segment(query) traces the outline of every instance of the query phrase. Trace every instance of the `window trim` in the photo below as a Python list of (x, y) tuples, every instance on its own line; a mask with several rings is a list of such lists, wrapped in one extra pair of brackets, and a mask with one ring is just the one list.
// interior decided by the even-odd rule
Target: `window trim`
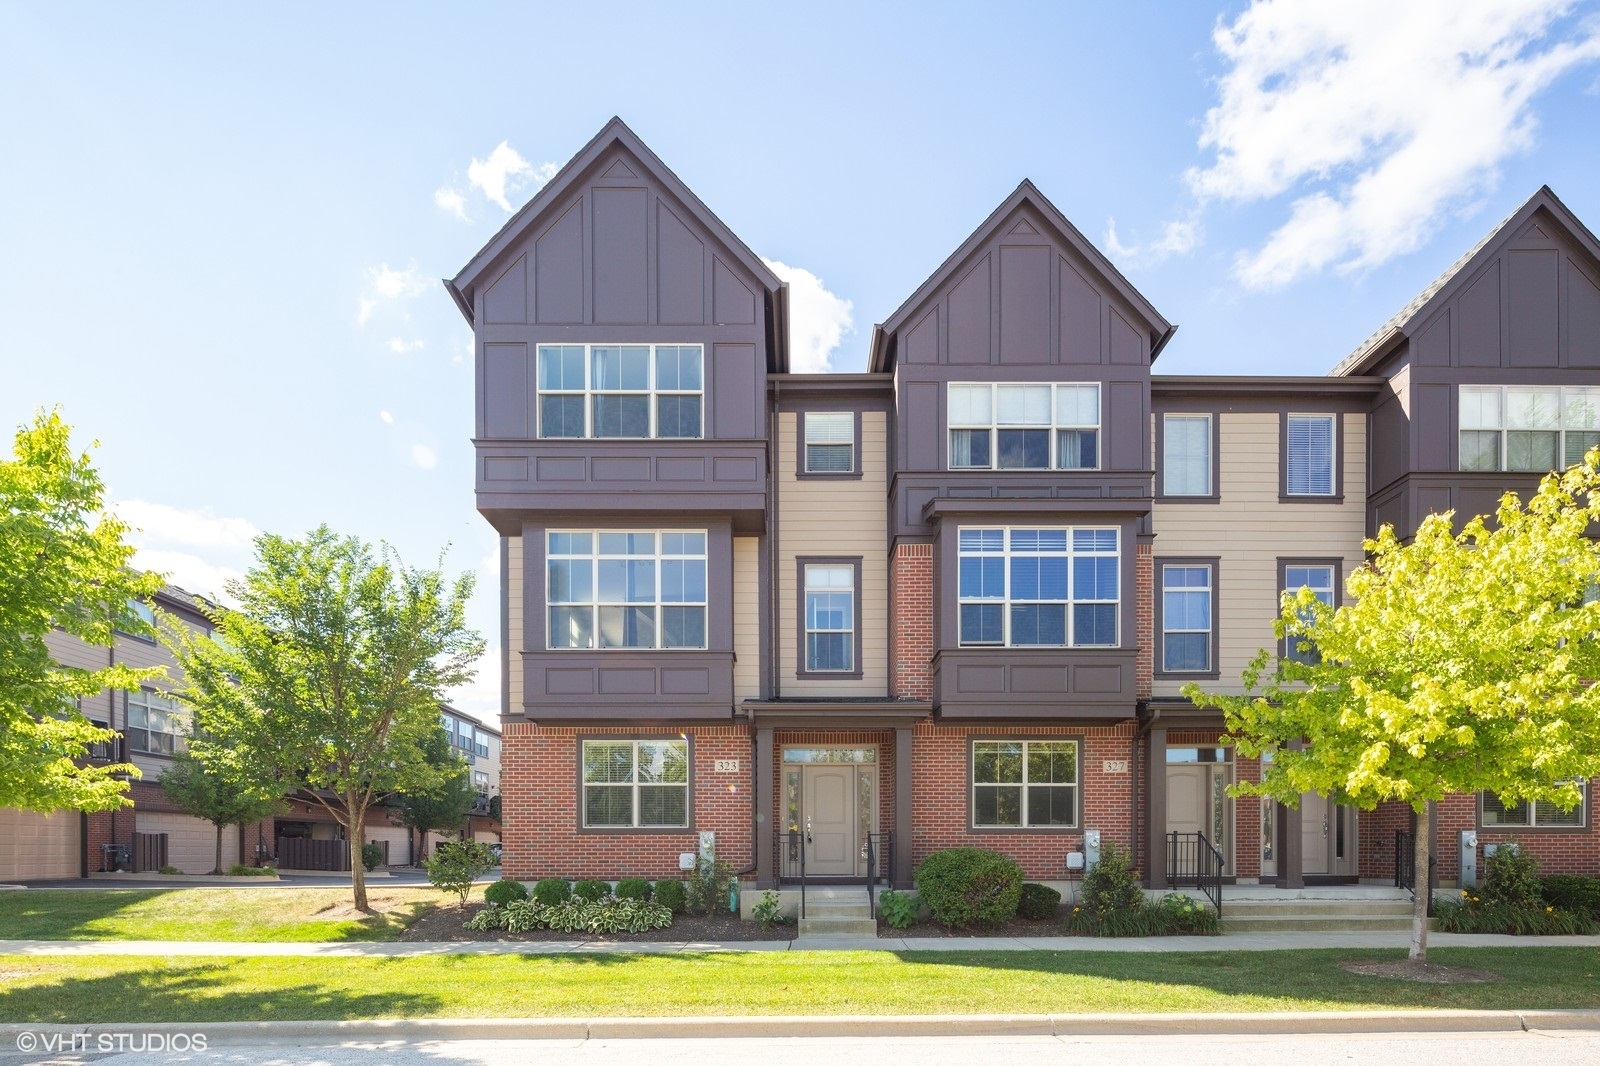
[[(1105, 395), (1108, 382), (1087, 380), (1075, 381), (988, 381), (952, 380), (944, 383), (943, 400), (943, 467), (946, 472), (980, 471), (1029, 474), (1050, 473), (1093, 473), (1105, 470)], [(1003, 386), (1031, 386), (1049, 388), (1050, 422), (1038, 425), (1004, 424), (1004, 428), (1044, 430), (1048, 433), (1048, 463), (1041, 467), (1000, 467), (998, 433), (1003, 426), (998, 417), (998, 389)], [(1059, 435), (1062, 431), (1088, 428), (1080, 424), (1064, 425), (1057, 420), (1057, 387), (1089, 387), (1096, 388), (1097, 408), (1095, 429), (1096, 437), (1096, 464), (1092, 467), (1060, 467)], [(990, 435), (990, 462), (988, 466), (953, 466), (951, 460), (951, 433), (960, 430), (978, 430), (983, 428), (974, 423), (955, 423), (950, 416), (950, 392), (953, 387), (987, 387), (990, 391), (990, 418), (986, 430)]]
[[(1156, 461), (1155, 498), (1164, 502), (1210, 504), (1220, 503), (1220, 412), (1216, 411), (1159, 411), (1155, 413), (1156, 425), (1155, 450)], [(1165, 422), (1168, 417), (1188, 418), (1205, 417), (1209, 423), (1210, 479), (1209, 492), (1204, 494), (1169, 494), (1165, 485)]]
[[(1185, 557), (1175, 556), (1153, 558), (1155, 594), (1154, 598), (1154, 630), (1156, 642), (1153, 676), (1157, 678), (1190, 679), (1218, 679), (1220, 675), (1219, 657), (1220, 645), (1219, 633), (1220, 557)], [(1188, 567), (1205, 567), (1210, 571), (1209, 653), (1209, 668), (1201, 671), (1164, 670), (1165, 631), (1164, 626), (1164, 591), (1163, 570), (1165, 566)]]
[[(966, 777), (967, 807), (967, 833), (973, 834), (1064, 833), (1081, 833), (1084, 822), (1085, 777), (1085, 735), (1078, 732), (1059, 735), (970, 735), (967, 740)], [(1023, 815), (1026, 822), (1027, 785), (1026, 776), (1028, 743), (1068, 743), (1074, 744), (1077, 763), (1076, 770), (1076, 781), (1073, 785), (1075, 819), (1072, 825), (1008, 826), (979, 825), (976, 820), (976, 809), (975, 748), (978, 743), (1020, 743), (1024, 745), (1023, 756), (1024, 779), (1020, 786), (1023, 791)]]
[[(956, 527), (955, 534), (954, 600), (956, 605), (954, 639), (956, 648), (969, 649), (1073, 650), (1078, 649), (1111, 649), (1123, 647), (1125, 614), (1122, 609), (1129, 595), (1124, 567), (1127, 558), (1124, 549), (1124, 532), (1121, 526), (1093, 524), (1063, 526), (1046, 523), (993, 524), (980, 522)], [(1014, 601), (1011, 595), (1011, 534), (1013, 530), (1060, 531), (1066, 533), (1067, 593), (1065, 600)], [(1114, 601), (1075, 597), (1071, 563), (1079, 554), (1072, 546), (1073, 534), (1078, 531), (1115, 532), (1117, 545), (1116, 552), (1117, 595)], [(960, 541), (964, 531), (1002, 531), (1002, 548), (999, 555), (1004, 561), (1005, 595), (1001, 600), (964, 598), (960, 590), (962, 551)], [(1011, 627), (1010, 608), (1014, 602), (1064, 603), (1065, 609), (1065, 642), (1061, 645), (1015, 644), (1010, 641)], [(961, 607), (968, 603), (999, 603), (1002, 607), (1002, 640), (998, 643), (966, 643), (961, 636)], [(1073, 608), (1078, 605), (1105, 605), (1109, 601), (1116, 610), (1113, 629), (1117, 639), (1112, 644), (1075, 643), (1076, 628)], [(1108, 558), (1106, 552), (1084, 551), (1084, 557)], [(979, 557), (996, 557), (991, 553), (982, 553)]]
[[(708, 651), (711, 643), (712, 549), (710, 528), (626, 528), (551, 526), (541, 530), (542, 565), (535, 578), (538, 598), (535, 602), (542, 605), (546, 651), (598, 653), (634, 652), (671, 653)], [(705, 556), (671, 555), (666, 558), (683, 559), (701, 558), (705, 562), (706, 598), (704, 602), (665, 602), (660, 599), (661, 566), (662, 556), (659, 538), (652, 558), (656, 564), (656, 597), (650, 602), (656, 611), (656, 643), (649, 647), (618, 646), (606, 647), (600, 644), (599, 610), (603, 606), (618, 606), (601, 601), (599, 594), (600, 536), (617, 533), (662, 535), (693, 534), (701, 536), (705, 542)], [(553, 560), (588, 558), (593, 564), (591, 599), (583, 603), (552, 604), (550, 598), (550, 568)], [(667, 606), (698, 607), (702, 609), (704, 642), (698, 647), (668, 647), (661, 643), (663, 631), (661, 609)], [(588, 607), (591, 611), (592, 645), (588, 647), (554, 646), (551, 612), (554, 607)], [(554, 554), (550, 551), (550, 536), (560, 534), (586, 534), (594, 538), (591, 553), (586, 556)]]
[[(706, 345), (698, 342), (642, 342), (624, 341), (571, 343), (548, 341), (533, 344), (534, 421), (533, 436), (538, 441), (681, 441), (706, 439), (707, 402), (707, 374)], [(593, 350), (598, 347), (609, 348), (645, 347), (649, 353), (649, 385), (643, 390), (601, 390), (593, 386)], [(597, 396), (644, 395), (648, 398), (649, 435), (641, 437), (595, 435), (593, 402)], [(701, 384), (698, 390), (674, 389), (660, 390), (656, 384), (658, 350), (665, 348), (678, 348), (690, 347), (700, 349)], [(584, 382), (582, 389), (545, 389), (540, 380), (540, 352), (546, 348), (579, 347), (583, 348)], [(698, 433), (694, 437), (660, 436), (658, 430), (658, 399), (664, 396), (697, 396), (701, 399)], [(548, 396), (581, 396), (583, 400), (584, 433), (580, 436), (546, 436), (543, 432), (543, 397)]]
[[(1339, 557), (1281, 557), (1276, 558), (1276, 572), (1277, 600), (1274, 606), (1273, 618), (1277, 619), (1281, 614), (1283, 597), (1288, 591), (1286, 572), (1289, 567), (1326, 566), (1332, 569), (1332, 607), (1336, 610), (1343, 605), (1343, 559)], [(1287, 652), (1289, 637), (1277, 640), (1276, 654), (1280, 660), (1289, 659)]]
[[(863, 629), (862, 620), (863, 556), (796, 556), (796, 656), (794, 678), (805, 680), (860, 680), (863, 676)], [(845, 671), (809, 670), (806, 665), (806, 638), (808, 633), (806, 621), (805, 569), (807, 565), (848, 565), (852, 567), (854, 580), (853, 670)]]
[(1522, 826), (1495, 824), (1485, 824), (1483, 817), (1483, 799), (1487, 792), (1476, 793), (1475, 811), (1477, 828), (1482, 832), (1518, 835), (1527, 834), (1587, 833), (1590, 827), (1590, 805), (1592, 798), (1593, 781), (1586, 779), (1581, 786), (1583, 796), (1577, 809), (1581, 815), (1580, 824), (1574, 826), (1546, 825), (1537, 824), (1536, 804), (1530, 801), (1530, 820), (1533, 824)]
[[(1279, 501), (1290, 503), (1339, 504), (1344, 503), (1344, 470), (1345, 416), (1343, 412), (1316, 411), (1282, 411), (1279, 416)], [(1324, 418), (1332, 420), (1333, 447), (1332, 493), (1327, 494), (1292, 494), (1288, 492), (1289, 443), (1287, 437), (1290, 417), (1301, 418)]]
[[(131, 711), (133, 690), (123, 690), (123, 714), (125, 726), (123, 733), (130, 756), (134, 754), (156, 758), (171, 759), (186, 748), (187, 734), (180, 732), (176, 733), (158, 732), (163, 736), (175, 737), (173, 751), (155, 751), (136, 747), (133, 742), (134, 727), (131, 723)], [(141, 686), (137, 691), (145, 700), (142, 706), (148, 714), (150, 707), (147, 699), (153, 695), (168, 702), (181, 712), (186, 711), (181, 701), (164, 690)], [(137, 727), (147, 735), (155, 731), (148, 728), (148, 716), (146, 727)], [(171, 714), (173, 710), (166, 708), (159, 708), (165, 713)]]
[[(820, 407), (807, 407), (795, 411), (795, 431), (796, 443), (795, 476), (797, 480), (822, 480), (826, 481), (859, 480), (863, 478), (864, 459), (862, 449), (863, 419), (861, 410)], [(826, 414), (838, 414), (849, 413), (853, 415), (854, 435), (852, 458), (853, 469), (849, 471), (811, 471), (807, 469), (806, 438), (805, 418), (811, 413)]]
[[(634, 733), (621, 734), (581, 733), (574, 736), (575, 820), (577, 833), (610, 835), (623, 834), (680, 835), (693, 834), (695, 824), (695, 735), (687, 732), (678, 734)], [(591, 826), (587, 824), (583, 751), (587, 742), (631, 743), (635, 744), (635, 780), (632, 784), (635, 818), (638, 812), (637, 745), (641, 742), (681, 741), (686, 744), (686, 791), (685, 826)]]

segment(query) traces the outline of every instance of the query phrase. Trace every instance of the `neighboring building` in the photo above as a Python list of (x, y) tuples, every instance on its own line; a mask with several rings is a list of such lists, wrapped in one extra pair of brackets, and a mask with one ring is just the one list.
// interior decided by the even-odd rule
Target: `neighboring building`
[[(868, 374), (800, 375), (788, 372), (786, 287), (622, 122), (613, 119), (447, 286), (476, 333), (477, 507), (502, 536), (505, 869), (510, 876), (671, 876), (711, 832), (719, 856), (764, 887), (792, 874), (802, 837), (810, 876), (858, 877), (871, 861), (900, 884), (932, 849), (989, 846), (1015, 856), (1031, 879), (1059, 879), (1092, 832), (1134, 848), (1154, 885), (1164, 882), (1166, 833), (1202, 831), (1222, 847), (1230, 877), (1281, 883), (1391, 877), (1403, 808), (1360, 813), (1312, 795), (1296, 810), (1224, 794), (1260, 770), (1219, 744), (1221, 717), (1180, 698), (1187, 679), (1227, 688), (1270, 634), (1282, 590), (1308, 584), (1335, 601), (1378, 520), (1410, 528), (1430, 509), (1477, 509), (1599, 439), (1585, 383), (1600, 389), (1600, 248), (1545, 189), (1330, 377), (1159, 377), (1150, 370), (1175, 328), (1027, 181), (873, 334)], [(1587, 804), (1561, 818), (1468, 796), (1440, 807), (1441, 875), (1453, 878), (1454, 830), (1477, 825), (1490, 842), (1511, 822), (1552, 867), (1600, 862)]]

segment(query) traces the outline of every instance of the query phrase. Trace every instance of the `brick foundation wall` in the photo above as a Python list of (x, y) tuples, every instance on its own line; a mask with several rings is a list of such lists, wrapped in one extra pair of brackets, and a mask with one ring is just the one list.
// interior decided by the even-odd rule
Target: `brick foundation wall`
[(932, 700), (932, 661), (935, 644), (933, 592), (933, 545), (929, 543), (900, 543), (893, 550), (890, 569), (890, 697), (903, 699)]
[[(935, 850), (968, 846), (989, 848), (1009, 855), (1020, 863), (1027, 878), (1059, 879), (1065, 876), (1066, 854), (1083, 848), (1083, 828), (1101, 829), (1103, 841), (1114, 841), (1126, 848), (1131, 845), (1133, 824), (1130, 808), (1130, 774), (1104, 774), (1101, 767), (1105, 760), (1131, 761), (1134, 724), (1088, 727), (1052, 725), (949, 725), (928, 721), (917, 724), (913, 737), (913, 865)], [(1078, 739), (1083, 745), (1079, 830), (969, 830), (970, 800), (969, 737), (981, 737)]]
[[(680, 876), (678, 854), (698, 851), (698, 831), (715, 831), (718, 857), (740, 871), (753, 863), (752, 745), (745, 726), (649, 727), (547, 727), (518, 722), (505, 727), (502, 751), (503, 875), (526, 881), (549, 877), (617, 879), (630, 876), (656, 878)], [(625, 739), (680, 733), (690, 738), (692, 803), (690, 829), (669, 831), (581, 830), (578, 791), (578, 737), (609, 736)], [(740, 772), (718, 774), (713, 767), (717, 759), (738, 759)]]

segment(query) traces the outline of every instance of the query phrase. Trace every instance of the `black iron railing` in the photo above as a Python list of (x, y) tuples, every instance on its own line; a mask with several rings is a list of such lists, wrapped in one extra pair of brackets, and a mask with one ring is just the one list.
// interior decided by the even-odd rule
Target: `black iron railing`
[(1221, 886), (1225, 860), (1220, 850), (1211, 843), (1202, 832), (1182, 833), (1174, 831), (1167, 834), (1167, 852), (1166, 875), (1168, 888), (1193, 888), (1203, 893), (1213, 904), (1219, 917), (1221, 910)]
[[(1397, 830), (1395, 836), (1395, 887), (1406, 890), (1411, 899), (1415, 900), (1417, 885), (1415, 862), (1415, 833), (1409, 830)], [(1430, 917), (1434, 915), (1434, 890), (1438, 885), (1437, 856), (1430, 852), (1428, 866), (1428, 888), (1427, 913)]]
[(780, 884), (798, 884), (801, 892), (800, 917), (805, 917), (808, 885), (814, 881), (835, 884), (863, 884), (867, 888), (871, 912), (876, 918), (878, 885), (892, 885), (895, 856), (894, 834), (890, 832), (867, 833), (862, 843), (857, 873), (853, 875), (818, 874), (811, 869), (806, 834), (798, 830), (791, 830), (774, 835), (774, 867)]
[(894, 837), (892, 832), (868, 833), (861, 849), (865, 863), (865, 877), (869, 900), (869, 914), (877, 918), (877, 886), (881, 883), (887, 886), (892, 885), (894, 862)]

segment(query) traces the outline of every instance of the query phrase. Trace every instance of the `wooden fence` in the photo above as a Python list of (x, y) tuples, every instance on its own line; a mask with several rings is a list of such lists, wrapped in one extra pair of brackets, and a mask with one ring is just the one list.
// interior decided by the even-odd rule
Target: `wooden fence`
[[(277, 841), (278, 868), (336, 872), (348, 872), (350, 868), (349, 842), (345, 840), (319, 840), (280, 836)], [(383, 865), (388, 865), (388, 841), (378, 841), (383, 850)]]
[(134, 832), (131, 852), (133, 872), (138, 873), (158, 871), (168, 865), (168, 836), (164, 833), (142, 833)]

